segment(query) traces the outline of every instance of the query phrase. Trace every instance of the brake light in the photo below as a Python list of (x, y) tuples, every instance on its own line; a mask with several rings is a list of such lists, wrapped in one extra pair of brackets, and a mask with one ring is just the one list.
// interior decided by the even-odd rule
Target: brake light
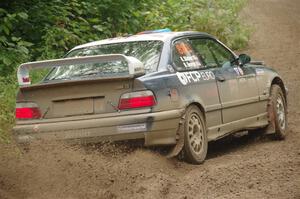
[(28, 77), (22, 77), (23, 83), (28, 84), (30, 84), (30, 78)]
[(151, 107), (157, 104), (156, 103), (155, 97), (152, 92), (153, 91), (146, 90), (148, 91), (143, 91), (128, 93), (122, 95), (120, 99), (118, 108), (121, 110), (127, 109), (131, 109), (147, 107)]
[(16, 119), (37, 119), (41, 118), (41, 114), (39, 109), (37, 105), (34, 103), (17, 103), (15, 113)]

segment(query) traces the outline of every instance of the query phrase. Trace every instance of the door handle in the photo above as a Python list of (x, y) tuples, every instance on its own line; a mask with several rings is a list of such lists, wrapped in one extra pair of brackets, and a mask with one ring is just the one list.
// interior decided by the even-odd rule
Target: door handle
[(219, 76), (216, 76), (217, 81), (222, 82), (226, 81), (224, 80), (226, 79), (222, 76), (218, 75)]

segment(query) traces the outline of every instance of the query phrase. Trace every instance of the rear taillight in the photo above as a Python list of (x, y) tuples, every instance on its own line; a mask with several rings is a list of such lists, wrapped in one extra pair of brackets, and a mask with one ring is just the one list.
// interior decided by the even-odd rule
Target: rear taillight
[(39, 109), (37, 105), (34, 103), (17, 103), (15, 113), (16, 119), (37, 119), (41, 118), (41, 114)]
[(120, 99), (118, 108), (121, 110), (128, 109), (133, 109), (147, 107), (151, 107), (157, 104), (156, 103), (155, 97), (152, 92), (153, 91), (146, 90), (148, 91), (140, 91), (136, 92), (128, 93), (123, 94)]

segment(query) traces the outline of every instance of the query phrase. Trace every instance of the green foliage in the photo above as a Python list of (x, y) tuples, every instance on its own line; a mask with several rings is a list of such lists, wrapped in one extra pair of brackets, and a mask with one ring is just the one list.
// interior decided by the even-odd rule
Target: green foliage
[(249, 28), (242, 24), (237, 20), (239, 11), (247, 1), (245, 0), (184, 0), (180, 1), (172, 0), (163, 1), (163, 2), (150, 12), (145, 14), (146, 18), (147, 29), (154, 29), (164, 27), (168, 27), (175, 31), (195, 30), (209, 33), (215, 36), (230, 47), (234, 49), (239, 49), (246, 46), (249, 36)]
[(1, 77), (0, 75), (0, 142), (6, 142), (8, 141), (10, 136), (9, 134), (11, 127), (14, 122), (14, 113), (15, 99), (15, 95), (17, 87), (15, 83), (17, 79), (13, 76)]
[(0, 72), (1, 76), (12, 74), (17, 64), (25, 60), (29, 56), (29, 52), (28, 48), (33, 44), (24, 40), (16, 33), (15, 28), (20, 24), (22, 20), (26, 20), (29, 16), (24, 12), (18, 12), (11, 14), (4, 9), (0, 8), (0, 67)]
[[(196, 30), (211, 33), (217, 37), (232, 48), (237, 49), (245, 46), (248, 39), (249, 30), (237, 20), (237, 15), (239, 11), (244, 5), (246, 0), (133, 0), (69, 0), (65, 1), (61, 0), (2, 0), (0, 3), (0, 140), (7, 139), (6, 131), (10, 128), (14, 121), (14, 101), (17, 87), (15, 73), (17, 67), (20, 63), (33, 60), (49, 59), (62, 57), (66, 52), (76, 45), (109, 37), (113, 37), (128, 34), (134, 34), (140, 31), (163, 28), (169, 28), (175, 31), (192, 30)], [(35, 82), (41, 79), (45, 71), (33, 73), (33, 81)]]

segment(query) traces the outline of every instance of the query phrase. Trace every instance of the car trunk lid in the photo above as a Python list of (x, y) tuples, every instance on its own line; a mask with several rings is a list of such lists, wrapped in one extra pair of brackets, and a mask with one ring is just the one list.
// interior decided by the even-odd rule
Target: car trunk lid
[(132, 91), (133, 78), (128, 76), (119, 78), (91, 80), (72, 82), (64, 82), (49, 84), (42, 84), (24, 87), (20, 88), (20, 92), (18, 96), (17, 102), (33, 102), (39, 105), (42, 118), (53, 118), (74, 116), (79, 115), (96, 114), (116, 112), (120, 97), (124, 93)]
[[(118, 111), (118, 105), (120, 97), (123, 93), (132, 91), (133, 82), (135, 77), (143, 74), (143, 64), (138, 60), (132, 57), (128, 57), (124, 55), (98, 55), (96, 56), (91, 56), (71, 58), (26, 63), (21, 65), (18, 70), (18, 79), (20, 87), (19, 93), (17, 97), (17, 104), (27, 102), (37, 104), (41, 114), (41, 119), (67, 117), (82, 115), (110, 113)], [(115, 75), (108, 77), (97, 76), (81, 78), (62, 80), (48, 81), (33, 85), (30, 85), (29, 73), (29, 69), (63, 66), (74, 64), (98, 63), (120, 61), (127, 61), (128, 70), (128, 74)]]

